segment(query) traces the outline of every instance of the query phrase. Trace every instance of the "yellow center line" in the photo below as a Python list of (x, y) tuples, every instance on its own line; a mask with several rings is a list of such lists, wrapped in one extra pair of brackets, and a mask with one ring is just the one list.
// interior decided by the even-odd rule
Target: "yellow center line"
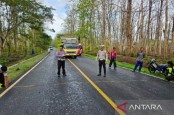
[(109, 104), (121, 115), (125, 115), (125, 114), (122, 110), (118, 109), (116, 103), (115, 103), (101, 90), (89, 77), (76, 66), (73, 62), (68, 59), (69, 62), (78, 70), (89, 83), (98, 91)]

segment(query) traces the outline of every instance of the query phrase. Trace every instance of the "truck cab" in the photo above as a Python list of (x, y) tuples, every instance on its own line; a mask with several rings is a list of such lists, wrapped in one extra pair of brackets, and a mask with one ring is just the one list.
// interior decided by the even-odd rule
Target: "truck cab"
[(76, 38), (62, 38), (62, 41), (64, 49), (66, 56), (67, 57), (72, 57), (76, 58), (77, 56), (78, 49), (77, 40)]
[(77, 53), (78, 47), (76, 44), (66, 43), (62, 46), (64, 46), (64, 50), (66, 55), (66, 57), (72, 57), (76, 58), (77, 57)]

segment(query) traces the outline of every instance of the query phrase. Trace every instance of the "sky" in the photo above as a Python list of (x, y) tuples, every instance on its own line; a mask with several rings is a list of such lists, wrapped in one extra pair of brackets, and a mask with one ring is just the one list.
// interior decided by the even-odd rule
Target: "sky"
[[(66, 17), (66, 9), (65, 9), (67, 4), (69, 0), (40, 0), (44, 5), (53, 7), (55, 10), (53, 12), (54, 16), (53, 18), (54, 20), (52, 24), (50, 22), (46, 22), (45, 24), (46, 32), (48, 35), (52, 36), (53, 39), (55, 37), (57, 33), (61, 33), (62, 27), (63, 29), (62, 25), (64, 21), (64, 20)], [(47, 30), (49, 29), (54, 29), (55, 31), (56, 32), (51, 32)]]

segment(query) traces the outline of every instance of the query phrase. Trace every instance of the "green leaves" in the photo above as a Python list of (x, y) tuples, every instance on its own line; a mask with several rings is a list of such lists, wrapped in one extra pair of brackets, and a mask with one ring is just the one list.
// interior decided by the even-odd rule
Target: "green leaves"
[[(44, 22), (47, 21), (52, 22), (53, 18), (52, 10), (55, 10), (51, 7), (48, 7), (40, 3), (36, 0), (1, 0), (0, 3), (0, 41), (3, 41), (0, 45), (0, 57), (3, 52), (4, 51), (2, 50), (7, 48), (5, 47), (8, 41), (9, 46), (14, 46), (16, 52), (17, 48), (19, 48), (23, 47), (27, 49), (38, 47), (42, 49), (46, 49), (46, 47), (48, 47), (51, 42), (51, 37), (44, 33)], [(15, 41), (15, 43), (11, 42), (9, 41)], [(10, 54), (10, 49), (8, 49), (8, 50)], [(28, 48), (25, 47), (27, 46)], [(12, 47), (7, 47), (10, 48)]]
[[(1, 0), (1, 3), (2, 9), (0, 9), (0, 10), (4, 12), (2, 12), (2, 16), (6, 24), (3, 25), (7, 33), (8, 30), (14, 30), (22, 24), (24, 23), (29, 24), (29, 27), (36, 28), (43, 25), (44, 21), (52, 21), (53, 17), (53, 15), (51, 11), (54, 9), (50, 7), (47, 7), (39, 3), (35, 0)], [(12, 25), (14, 26), (11, 26)]]

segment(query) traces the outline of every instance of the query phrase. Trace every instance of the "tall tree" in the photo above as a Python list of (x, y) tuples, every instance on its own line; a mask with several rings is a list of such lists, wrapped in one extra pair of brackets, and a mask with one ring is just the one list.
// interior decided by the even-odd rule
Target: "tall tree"
[(102, 0), (102, 42), (106, 47), (106, 0)]
[[(27, 25), (31, 28), (35, 27), (35, 28), (39, 27), (47, 20), (52, 20), (53, 15), (52, 14), (51, 12), (52, 8), (42, 5), (35, 0), (30, 1), (26, 0), (20, 0), (16, 1), (12, 0), (1, 0), (0, 2), (1, 8), (0, 6), (0, 11), (2, 11), (0, 17), (0, 38), (0, 56), (2, 53), (8, 38), (13, 32), (15, 36), (15, 38), (18, 33), (18, 27), (19, 27), (25, 23)], [(16, 43), (16, 38), (14, 42)]]
[(127, 41), (127, 46), (129, 47), (127, 47), (129, 55), (132, 51), (132, 41), (133, 43), (132, 36), (132, 0), (128, 0), (127, 5), (127, 20), (126, 18), (127, 22), (127, 24), (126, 22), (127, 26), (126, 30), (128, 31), (126, 31)]
[(168, 33), (168, 0), (165, 0), (166, 2), (165, 6), (166, 4), (165, 14), (165, 24), (164, 37), (164, 51), (163, 56), (164, 54), (164, 59), (168, 58), (167, 57), (168, 51), (168, 35), (167, 37)]
[(172, 45), (171, 52), (174, 57), (174, 15), (173, 17), (173, 21), (172, 34), (172, 44), (171, 47)]

